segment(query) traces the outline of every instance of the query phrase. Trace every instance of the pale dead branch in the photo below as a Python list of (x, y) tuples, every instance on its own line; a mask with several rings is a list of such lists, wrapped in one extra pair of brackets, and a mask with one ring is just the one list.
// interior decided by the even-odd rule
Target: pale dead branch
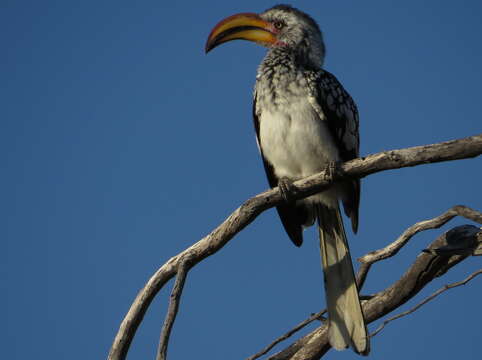
[[(454, 266), (468, 257), (480, 241), (481, 229), (472, 225), (462, 225), (454, 228), (444, 233), (430, 245), (427, 252), (423, 252), (417, 256), (414, 262), (402, 276), (389, 287), (371, 296), (369, 300), (363, 302), (363, 310), (368, 324), (384, 316), (413, 298), (429, 283), (434, 279), (444, 274)], [(285, 349), (270, 357), (269, 360), (316, 360), (321, 358), (330, 348), (327, 335), (327, 326), (322, 326), (299, 339)], [(470, 250), (460, 254), (456, 253), (448, 255), (434, 255), (437, 250), (457, 241), (463, 244), (472, 244)]]
[(167, 351), (170, 334), (178, 311), (181, 296), (185, 281), (187, 276), (188, 268), (188, 262), (189, 261), (185, 260), (180, 263), (177, 274), (176, 279), (170, 298), (169, 306), (163, 326), (161, 332), (159, 345), (156, 360), (167, 360)]
[[(482, 224), (482, 214), (465, 206), (459, 205), (453, 207), (439, 216), (429, 220), (419, 222), (410, 227), (396, 240), (383, 249), (372, 252), (360, 258), (361, 265), (357, 275), (358, 289), (362, 289), (364, 281), (372, 265), (376, 262), (381, 261), (393, 256), (417, 233), (426, 230), (440, 227), (458, 215)], [(476, 255), (475, 250), (480, 246), (482, 233), (478, 228), (471, 225), (467, 225), (457, 227), (453, 230), (448, 231), (445, 235), (446, 246), (434, 247), (424, 250), (425, 252), (437, 255)], [(312, 322), (312, 317), (310, 317), (287, 333), (290, 337), (307, 325)], [(268, 352), (261, 352), (252, 357), (247, 360), (255, 359)], [(361, 296), (362, 299), (371, 300), (377, 296)], [(268, 346), (269, 350), (280, 342), (277, 340)], [(275, 356), (271, 359), (278, 359)], [(422, 304), (418, 307), (429, 301), (426, 301)], [(285, 336), (282, 340), (286, 340)]]
[(398, 239), (382, 249), (371, 252), (358, 259), (359, 262), (364, 263), (373, 263), (390, 257), (396, 255), (401, 248), (416, 234), (425, 230), (439, 228), (455, 217), (460, 216), (478, 223), (482, 223), (482, 214), (468, 207), (459, 205), (453, 207), (439, 216), (432, 219), (419, 222), (410, 227), (406, 230), (403, 233)]
[(303, 321), (297, 325), (292, 329), (278, 338), (259, 352), (247, 358), (246, 360), (253, 360), (257, 359), (266, 354), (274, 347), (278, 344), (287, 339), (306, 326), (316, 320), (323, 321), (327, 320), (323, 316), (327, 311), (326, 309), (314, 314), (313, 314), (307, 319)]
[(382, 330), (383, 330), (388, 323), (397, 319), (401, 318), (414, 312), (427, 303), (446, 291), (453, 288), (467, 284), (471, 280), (482, 273), (482, 269), (478, 269), (480, 270), (476, 271), (463, 280), (461, 281), (445, 285), (441, 288), (436, 291), (415, 306), (408, 310), (398, 314), (383, 321), (375, 331), (370, 334), (370, 337), (374, 337)]
[[(282, 199), (276, 187), (248, 200), (231, 214), (228, 218), (211, 233), (184, 251), (168, 260), (149, 280), (145, 286), (141, 289), (120, 326), (109, 353), (108, 360), (124, 360), (128, 350), (137, 329), (154, 297), (166, 283), (170, 279), (178, 273), (182, 259), (190, 258), (190, 268), (220, 250), (223, 246), (239, 232), (248, 225), (262, 212), (280, 203)], [(339, 171), (335, 177), (329, 178), (325, 171), (294, 183), (297, 192), (293, 198), (302, 198), (324, 190), (334, 182), (347, 178), (361, 178), (371, 174), (387, 170), (424, 164), (475, 157), (482, 153), (482, 134), (474, 136), (430, 145), (420, 146), (398, 150), (386, 151), (350, 161), (341, 165)], [(364, 277), (360, 275), (359, 279), (363, 281)]]

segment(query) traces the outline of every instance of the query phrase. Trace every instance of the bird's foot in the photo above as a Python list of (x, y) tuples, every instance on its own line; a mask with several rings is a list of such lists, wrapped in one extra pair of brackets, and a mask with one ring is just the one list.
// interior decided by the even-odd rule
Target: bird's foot
[(297, 190), (292, 181), (286, 177), (283, 177), (279, 179), (278, 183), (278, 187), (282, 197), (287, 203), (291, 203), (295, 201), (294, 196), (295, 193), (296, 195)]
[(324, 170), (325, 172), (324, 178), (326, 182), (327, 181), (331, 182), (340, 177), (341, 177), (342, 173), (341, 168), (341, 162), (334, 161), (330, 161), (326, 166)]

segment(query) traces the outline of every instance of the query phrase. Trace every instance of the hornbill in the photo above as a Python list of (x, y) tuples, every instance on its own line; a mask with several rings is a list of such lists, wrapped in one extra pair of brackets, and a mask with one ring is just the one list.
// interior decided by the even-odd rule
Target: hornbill
[(353, 231), (357, 232), (360, 191), (360, 181), (356, 179), (335, 184), (325, 191), (297, 201), (292, 200), (293, 181), (309, 176), (326, 169), (333, 169), (337, 162), (346, 161), (358, 157), (359, 149), (359, 124), (357, 107), (352, 99), (334, 75), (322, 69), (325, 53), (325, 47), (319, 26), (309, 15), (288, 5), (277, 5), (260, 14), (242, 13), (230, 16), (218, 23), (210, 33), (205, 47), (206, 53), (225, 42), (237, 39), (249, 40), (265, 46), (269, 49), (258, 69), (254, 94), (253, 114), (257, 140), (270, 186), (279, 188), (286, 202), (276, 207), (282, 223), (288, 235), (296, 246), (302, 245), (302, 228), (318, 223), (321, 256), (328, 312), (329, 340), (332, 347), (339, 350), (351, 347), (358, 353), (366, 356), (369, 352), (369, 340), (360, 302), (348, 245), (339, 206), (341, 200), (346, 214), (351, 220)]

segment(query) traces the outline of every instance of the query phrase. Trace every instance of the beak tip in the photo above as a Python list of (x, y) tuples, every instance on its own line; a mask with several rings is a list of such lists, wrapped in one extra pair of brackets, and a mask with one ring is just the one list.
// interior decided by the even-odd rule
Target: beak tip
[(205, 54), (209, 53), (211, 51), (219, 45), (220, 45), (220, 42), (219, 42), (214, 38), (209, 37), (205, 45), (204, 50)]

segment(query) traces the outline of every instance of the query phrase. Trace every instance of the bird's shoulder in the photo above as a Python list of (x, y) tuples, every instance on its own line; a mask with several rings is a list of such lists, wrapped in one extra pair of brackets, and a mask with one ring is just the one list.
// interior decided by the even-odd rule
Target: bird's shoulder
[(326, 121), (334, 139), (337, 144), (341, 154), (342, 160), (346, 161), (357, 157), (359, 152), (359, 114), (356, 104), (350, 95), (334, 75), (323, 69), (317, 70), (309, 70), (305, 71), (305, 77), (308, 85), (310, 102), (319, 114), (321, 119)]

